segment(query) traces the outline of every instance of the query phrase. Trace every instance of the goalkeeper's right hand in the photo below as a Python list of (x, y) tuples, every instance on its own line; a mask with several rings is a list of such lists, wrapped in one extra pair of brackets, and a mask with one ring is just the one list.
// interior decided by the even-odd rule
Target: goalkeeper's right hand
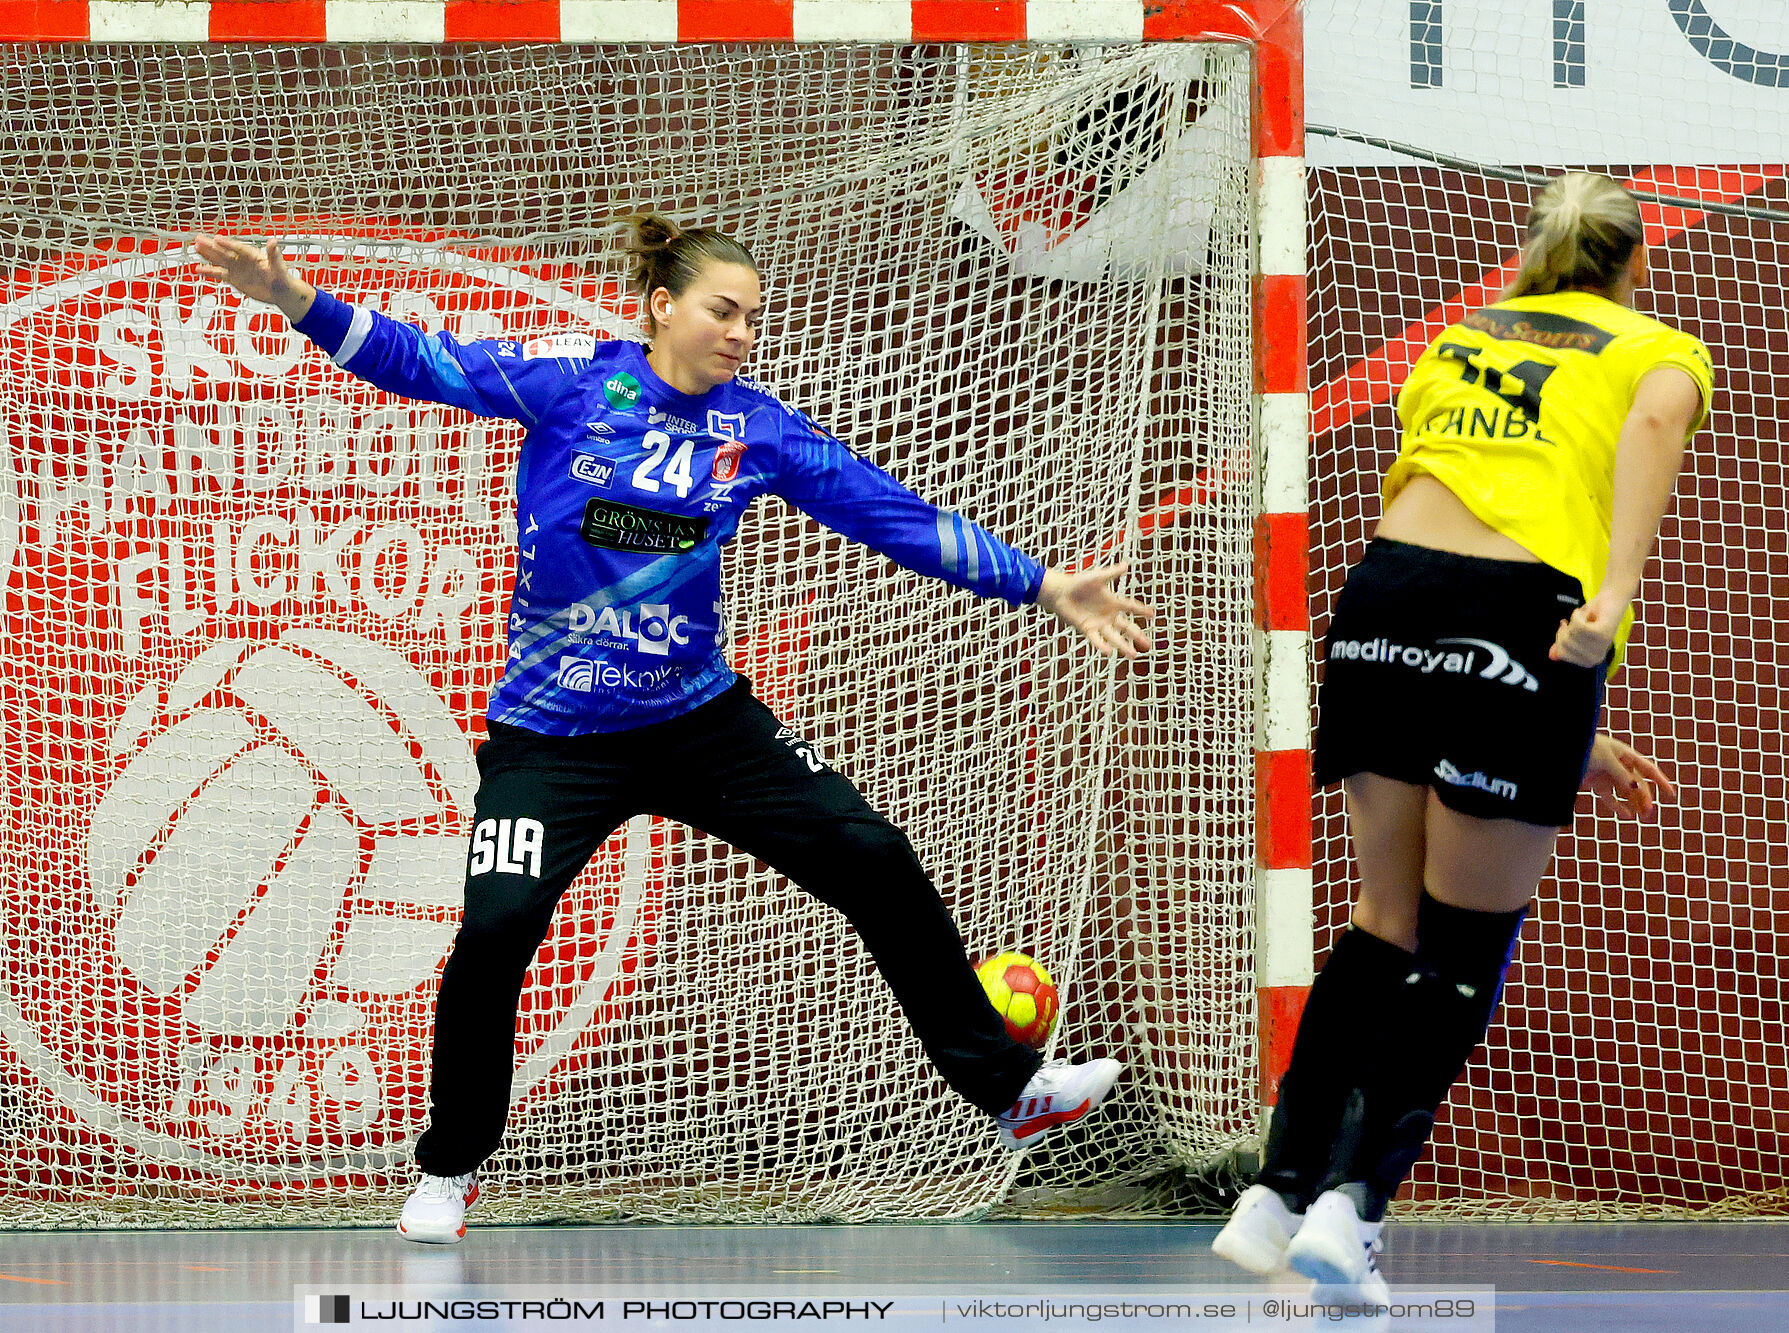
[(303, 318), (314, 301), (317, 289), (286, 267), (277, 239), (268, 241), (263, 249), (250, 242), (198, 234), (193, 246), (206, 262), (198, 266), (200, 273), (211, 279), (228, 283), (247, 297), (277, 306), (294, 324)]

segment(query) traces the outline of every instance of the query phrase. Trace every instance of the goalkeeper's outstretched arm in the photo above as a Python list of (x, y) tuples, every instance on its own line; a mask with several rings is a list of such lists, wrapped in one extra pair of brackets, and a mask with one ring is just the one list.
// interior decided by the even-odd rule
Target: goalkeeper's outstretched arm
[(309, 312), (318, 290), (287, 267), (277, 239), (269, 240), (264, 247), (245, 241), (200, 234), (195, 241), (195, 248), (205, 261), (198, 269), (206, 277), (229, 284), (251, 299), (274, 305), (295, 325)]

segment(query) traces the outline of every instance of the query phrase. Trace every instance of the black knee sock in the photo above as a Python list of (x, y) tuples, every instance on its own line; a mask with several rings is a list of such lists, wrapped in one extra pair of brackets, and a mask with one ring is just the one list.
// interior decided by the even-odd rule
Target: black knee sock
[(1370, 1070), (1346, 1104), (1324, 1187), (1357, 1186), (1355, 1202), (1364, 1220), (1377, 1221), (1426, 1145), (1438, 1109), (1489, 1027), (1527, 908), (1512, 912), (1485, 912), (1450, 906), (1425, 893), (1419, 908), (1419, 942), (1414, 961), (1387, 1014), (1387, 1031)]
[(1298, 1029), (1291, 1059), (1270, 1123), (1260, 1182), (1279, 1192), (1293, 1209), (1302, 1210), (1314, 1196), (1327, 1170), (1346, 1098), (1362, 1079), (1360, 1061), (1369, 1053), (1371, 1035), (1412, 968), (1412, 954), (1355, 926), (1344, 931), (1312, 985)]

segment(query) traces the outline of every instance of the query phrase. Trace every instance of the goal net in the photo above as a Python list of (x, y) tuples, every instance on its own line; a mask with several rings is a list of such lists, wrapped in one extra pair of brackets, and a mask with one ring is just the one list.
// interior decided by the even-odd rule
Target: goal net
[(1244, 45), (1035, 46), (12, 46), (0, 71), (0, 551), (6, 581), (0, 933), (0, 1185), (9, 1226), (386, 1222), (412, 1173), (407, 1154), (424, 1121), (431, 1000), (456, 926), (483, 702), (503, 663), (519, 427), (382, 395), (336, 371), (274, 314), (196, 276), (192, 232), (283, 237), (290, 261), (325, 289), (457, 336), (533, 337), (568, 328), (637, 337), (611, 218), (644, 205), (738, 234), (764, 267), (770, 310), (754, 373), (909, 484), (1053, 563), (1136, 557), (1130, 590), (1158, 607), (1161, 647), (1145, 664), (1114, 669), (1044, 621), (917, 578), (768, 501), (745, 524), (726, 564), (733, 661), (765, 699), (910, 834), (977, 956), (1017, 947), (1042, 958), (1064, 991), (1059, 1051), (1128, 1062), (1114, 1103), (1019, 1163), (933, 1072), (844, 922), (756, 863), (689, 830), (639, 818), (607, 845), (565, 899), (523, 991), (510, 1130), (486, 1177), (492, 1219), (952, 1217), (1003, 1210), (1164, 1207), (1173, 1178), (1255, 1132), (1249, 49)]
[[(1414, 357), (1466, 308), (1492, 302), (1513, 273), (1524, 215), (1537, 186), (1568, 166), (1607, 171), (1642, 198), (1652, 269), (1637, 306), (1703, 339), (1719, 368), (1714, 414), (1691, 448), (1642, 598), (1632, 647), (1609, 692), (1606, 725), (1673, 772), (1680, 794), (1645, 824), (1582, 812), (1540, 893), (1489, 1041), (1451, 1095), (1427, 1158), (1417, 1167), (1405, 1212), (1547, 1217), (1781, 1213), (1789, 1204), (1784, 1147), (1789, 1108), (1783, 956), (1789, 949), (1783, 890), (1784, 671), (1789, 668), (1781, 572), (1786, 524), (1780, 362), (1789, 252), (1789, 106), (1781, 79), (1789, 22), (1780, 5), (1636, 5), (1606, 28), (1585, 28), (1585, 5), (1475, 6), (1327, 0), (1310, 15), (1313, 620), (1317, 632), (1379, 513), (1378, 482), (1399, 444), (1392, 399)], [(1318, 947), (1345, 923), (1353, 882), (1341, 798), (1319, 794), (1316, 830)]]

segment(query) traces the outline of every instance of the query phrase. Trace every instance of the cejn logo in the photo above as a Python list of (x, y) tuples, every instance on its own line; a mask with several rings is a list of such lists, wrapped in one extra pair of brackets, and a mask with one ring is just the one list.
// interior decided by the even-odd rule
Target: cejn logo
[(609, 488), (612, 484), (616, 463), (585, 453), (579, 452), (572, 455), (569, 473), (573, 478), (602, 488)]
[[(0, 1082), (32, 1088), (30, 1133), (53, 1140), (72, 1171), (125, 1147), (144, 1170), (238, 1181), (306, 1183), (402, 1167), (424, 1117), (434, 989), (458, 922), (475, 787), (468, 705), (502, 669), (499, 596), (514, 550), (513, 504), (501, 489), (521, 433), (381, 394), (334, 370), (272, 311), (196, 278), (188, 252), (121, 250), (53, 266), (0, 313), (0, 557), (12, 588), (0, 672), (28, 738), (7, 768), (0, 881), (11, 941), (0, 962)], [(668, 827), (641, 818), (602, 851), (562, 907), (525, 994), (517, 1029), (516, 1116), (525, 1122), (575, 1075), (653, 943), (652, 895), (668, 851)], [(463, 336), (560, 338), (572, 319), (620, 336), (628, 326), (602, 305), (616, 294), (436, 248), (297, 237), (285, 250), (321, 286)], [(528, 830), (513, 827), (492, 853), (527, 868), (540, 856)]]

